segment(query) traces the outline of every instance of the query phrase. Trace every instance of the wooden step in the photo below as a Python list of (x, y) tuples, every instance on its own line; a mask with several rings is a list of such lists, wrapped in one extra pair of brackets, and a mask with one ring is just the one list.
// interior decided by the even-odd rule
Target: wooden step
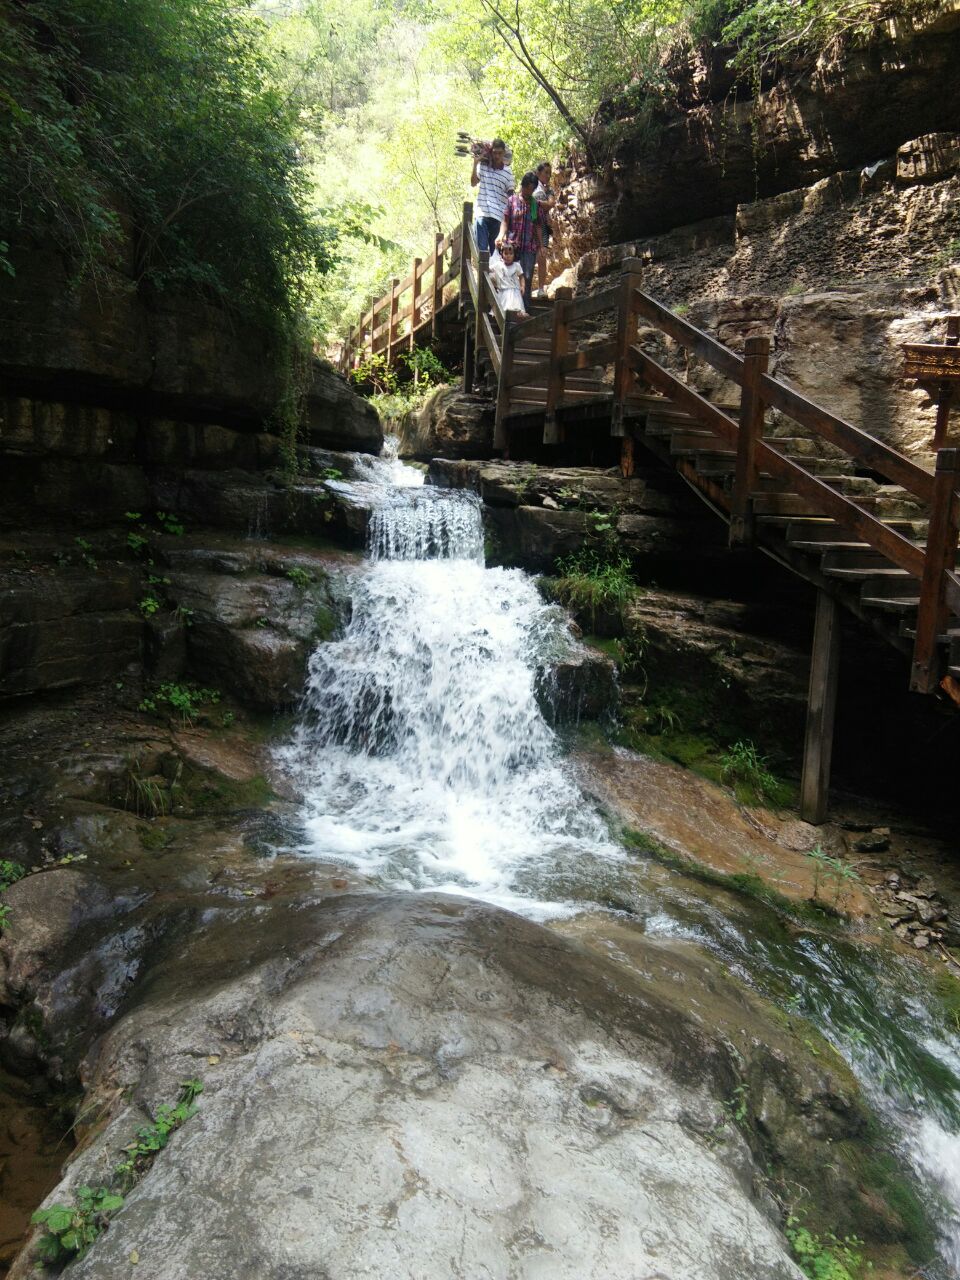
[[(756, 515), (815, 516), (819, 514), (812, 501), (786, 490), (778, 492), (760, 491), (752, 495)], [(878, 518), (887, 517), (909, 519), (914, 509), (911, 505), (879, 495), (850, 494), (849, 500)]]
[(916, 610), (919, 604), (919, 595), (915, 594), (911, 597), (904, 597), (881, 595), (868, 596), (861, 593), (861, 605), (865, 608), (874, 609), (879, 611), (900, 614), (905, 614)]
[(821, 553), (821, 568), (825, 573), (834, 570), (861, 570), (866, 571), (886, 569), (892, 567), (888, 559), (865, 542), (846, 548), (839, 548), (821, 543), (817, 548)]

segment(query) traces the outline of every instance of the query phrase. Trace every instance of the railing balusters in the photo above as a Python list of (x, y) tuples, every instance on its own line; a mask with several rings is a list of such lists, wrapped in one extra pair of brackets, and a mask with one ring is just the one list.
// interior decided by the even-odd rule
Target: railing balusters
[(939, 637), (946, 625), (948, 613), (946, 603), (947, 572), (955, 568), (960, 528), (960, 501), (957, 490), (960, 479), (960, 448), (949, 448), (938, 451), (923, 574), (921, 583), (910, 685), (911, 690), (929, 694), (936, 688), (940, 675), (938, 667)]
[(729, 543), (731, 548), (751, 545), (754, 538), (752, 495), (758, 488), (758, 470), (756, 462), (757, 443), (762, 439), (765, 408), (761, 392), (761, 378), (767, 369), (770, 345), (768, 337), (748, 337), (745, 341), (736, 465), (730, 508)]

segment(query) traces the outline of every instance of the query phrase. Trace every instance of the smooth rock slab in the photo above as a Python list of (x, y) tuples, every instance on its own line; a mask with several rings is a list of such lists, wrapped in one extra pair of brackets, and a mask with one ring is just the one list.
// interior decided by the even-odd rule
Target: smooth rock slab
[[(587, 1280), (797, 1280), (779, 1234), (752, 1200), (750, 1159), (737, 1136), (706, 1140), (723, 1115), (719, 1101), (723, 1050), (612, 965), (517, 917), (469, 900), (433, 895), (363, 896), (324, 903), (248, 905), (208, 918), (203, 932), (155, 963), (131, 1010), (106, 1036), (86, 1069), (90, 1091), (84, 1105), (112, 1101), (114, 1113), (105, 1130), (80, 1154), (48, 1201), (62, 1199), (70, 1186), (101, 1181), (147, 1110), (174, 1096), (178, 1081), (199, 1073), (206, 1082), (198, 1113), (170, 1143), (88, 1256), (71, 1269), (77, 1280), (128, 1278), (135, 1249), (138, 1280), (222, 1277), (346, 1280), (364, 1276), (437, 1280)], [(11, 1272), (12, 1280), (30, 1273), (26, 1254)]]

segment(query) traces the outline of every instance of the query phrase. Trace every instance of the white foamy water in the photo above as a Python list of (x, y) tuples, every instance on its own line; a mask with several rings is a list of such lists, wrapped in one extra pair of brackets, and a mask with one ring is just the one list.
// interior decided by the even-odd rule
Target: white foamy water
[(341, 638), (320, 645), (312, 656), (302, 719), (287, 757), (303, 788), (307, 851), (323, 859), (347, 862), (386, 886), (469, 894), (537, 916), (564, 914), (571, 865), (579, 859), (620, 857), (603, 824), (566, 772), (555, 735), (541, 713), (536, 694), (537, 672), (551, 655), (575, 644), (559, 612), (543, 602), (532, 579), (522, 571), (484, 568), (481, 513), (476, 496), (468, 493), (407, 485), (383, 488), (369, 522), (369, 565), (357, 573), (351, 591), (352, 618)]

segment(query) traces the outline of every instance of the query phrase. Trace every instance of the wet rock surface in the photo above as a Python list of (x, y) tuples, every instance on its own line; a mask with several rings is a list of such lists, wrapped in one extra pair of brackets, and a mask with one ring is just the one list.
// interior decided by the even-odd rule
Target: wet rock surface
[(638, 1265), (667, 1276), (795, 1278), (799, 1273), (749, 1190), (749, 1156), (733, 1132), (714, 1145), (704, 1141), (723, 1116), (703, 1078), (724, 1070), (722, 1050), (705, 1072), (689, 1070), (702, 1034), (681, 1016), (664, 1020), (657, 996), (567, 942), (495, 908), (440, 896), (386, 898), (370, 895), (323, 903), (281, 901), (216, 913), (205, 933), (152, 965), (144, 998), (111, 1030), (87, 1068), (88, 1100), (129, 1098), (114, 1102), (108, 1127), (76, 1158), (63, 1188), (100, 1179), (145, 1108), (153, 1108), (205, 1059), (203, 1105), (134, 1191), (90, 1256), (73, 1267), (79, 1276), (128, 1275), (133, 1250), (146, 1277), (240, 1273), (279, 1277), (315, 1272), (347, 1277), (370, 1272), (428, 1276), (531, 1275), (634, 1277)]
[(557, 559), (577, 551), (594, 536), (597, 513), (611, 517), (621, 549), (642, 570), (653, 572), (668, 561), (679, 574), (725, 557), (720, 524), (686, 491), (680, 478), (658, 466), (641, 467), (627, 480), (615, 469), (539, 466), (528, 463), (435, 460), (431, 462), (428, 481), (442, 487), (467, 488), (479, 493), (484, 503), (484, 521), (490, 544), (489, 562), (521, 566), (533, 572), (554, 572)]
[(432, 392), (420, 409), (407, 411), (399, 422), (399, 457), (428, 462), (435, 458), (460, 459), (481, 459), (491, 457), (493, 450), (493, 435), (494, 407), (489, 397), (464, 393), (459, 388), (443, 386)]

